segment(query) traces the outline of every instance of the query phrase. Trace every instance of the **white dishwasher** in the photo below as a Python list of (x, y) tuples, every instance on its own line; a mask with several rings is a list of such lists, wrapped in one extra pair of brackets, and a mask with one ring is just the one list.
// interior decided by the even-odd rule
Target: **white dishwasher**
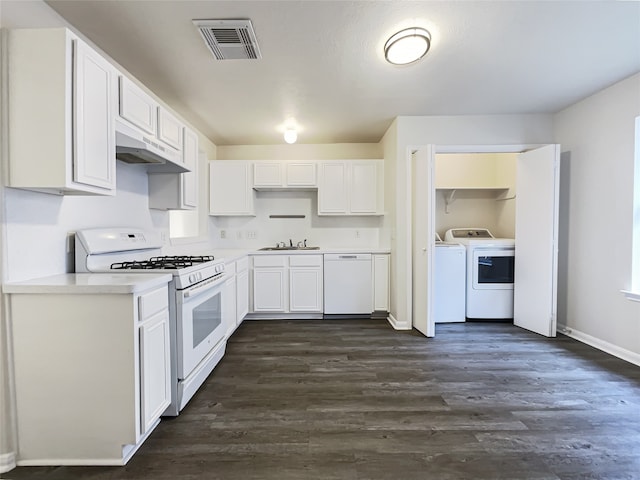
[(354, 315), (371, 314), (373, 310), (373, 293), (372, 260), (371, 254), (324, 254), (324, 314), (337, 314)]

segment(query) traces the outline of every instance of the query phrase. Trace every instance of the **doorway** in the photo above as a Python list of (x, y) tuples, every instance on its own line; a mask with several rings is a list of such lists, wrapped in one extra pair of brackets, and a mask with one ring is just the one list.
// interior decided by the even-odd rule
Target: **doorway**
[[(410, 278), (413, 296), (412, 307), (412, 325), (427, 337), (435, 337), (435, 325), (433, 315), (433, 298), (434, 282), (433, 267), (436, 227), (436, 156), (443, 153), (465, 154), (472, 153), (509, 153), (516, 154), (515, 190), (517, 194), (515, 205), (516, 266), (514, 288), (514, 324), (545, 336), (555, 336), (557, 316), (557, 265), (560, 145), (532, 146), (485, 146), (477, 147), (428, 145), (412, 148), (407, 184), (411, 186), (412, 197), (412, 256)], [(510, 198), (508, 187), (504, 198)]]

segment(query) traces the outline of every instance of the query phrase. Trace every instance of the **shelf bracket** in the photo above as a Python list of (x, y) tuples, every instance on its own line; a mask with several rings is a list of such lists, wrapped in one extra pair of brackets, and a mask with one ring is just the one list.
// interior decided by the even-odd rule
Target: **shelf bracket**
[(449, 208), (450, 204), (452, 204), (455, 200), (456, 189), (452, 189), (449, 193), (443, 192), (444, 199), (445, 203), (445, 214), (449, 214), (450, 213)]

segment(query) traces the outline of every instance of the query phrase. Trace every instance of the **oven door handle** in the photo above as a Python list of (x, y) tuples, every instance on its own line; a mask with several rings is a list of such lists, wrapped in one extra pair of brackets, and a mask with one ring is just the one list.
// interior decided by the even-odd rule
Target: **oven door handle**
[(226, 280), (226, 274), (223, 274), (214, 278), (208, 279), (201, 282), (182, 291), (183, 298), (187, 299), (187, 298), (191, 299), (208, 292), (215, 288)]

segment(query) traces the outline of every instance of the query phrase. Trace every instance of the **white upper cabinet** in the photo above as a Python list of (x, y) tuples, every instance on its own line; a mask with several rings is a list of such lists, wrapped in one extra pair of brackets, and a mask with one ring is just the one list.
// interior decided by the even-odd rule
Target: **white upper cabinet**
[(50, 29), (17, 29), (8, 32), (8, 110), (9, 118), (8, 139), (9, 167), (8, 186), (58, 194), (102, 194), (113, 195), (115, 191), (115, 140), (114, 119), (117, 103), (116, 71), (107, 61), (66, 28)]
[(119, 115), (123, 118), (142, 130), (147, 133), (156, 136), (158, 131), (157, 127), (158, 113), (158, 104), (152, 97), (130, 80), (124, 76), (120, 76), (119, 81)]
[(316, 162), (288, 161), (258, 161), (254, 163), (254, 188), (259, 189), (295, 189), (306, 188), (311, 189), (317, 187), (316, 172)]
[(158, 107), (158, 139), (173, 147), (178, 150), (182, 150), (183, 146), (183, 131), (184, 125), (173, 115), (169, 111), (162, 107)]
[(210, 197), (209, 214), (215, 216), (255, 216), (253, 201), (252, 163), (247, 161), (209, 161), (210, 171)]
[(286, 165), (286, 186), (292, 188), (300, 187), (303, 188), (310, 188), (317, 187), (316, 162), (288, 162)]
[(325, 162), (320, 164), (318, 196), (318, 213), (321, 215), (345, 215), (349, 213), (349, 205), (347, 175), (348, 162)]
[(185, 167), (190, 168), (190, 172), (180, 174), (170, 173), (149, 173), (149, 208), (163, 210), (191, 210), (196, 208), (198, 204), (198, 135), (189, 128), (183, 127), (183, 145), (182, 156)]
[(183, 149), (183, 157), (185, 165), (192, 171), (181, 175), (182, 191), (182, 206), (185, 208), (196, 208), (198, 204), (198, 158), (199, 154), (198, 150), (199, 144), (197, 133), (186, 127), (184, 128)]
[(280, 188), (284, 186), (283, 163), (281, 162), (263, 162), (259, 161), (254, 163), (253, 167), (254, 171), (254, 188)]
[(383, 160), (356, 160), (354, 161), (328, 161), (320, 163), (318, 186), (318, 215), (383, 215)]

